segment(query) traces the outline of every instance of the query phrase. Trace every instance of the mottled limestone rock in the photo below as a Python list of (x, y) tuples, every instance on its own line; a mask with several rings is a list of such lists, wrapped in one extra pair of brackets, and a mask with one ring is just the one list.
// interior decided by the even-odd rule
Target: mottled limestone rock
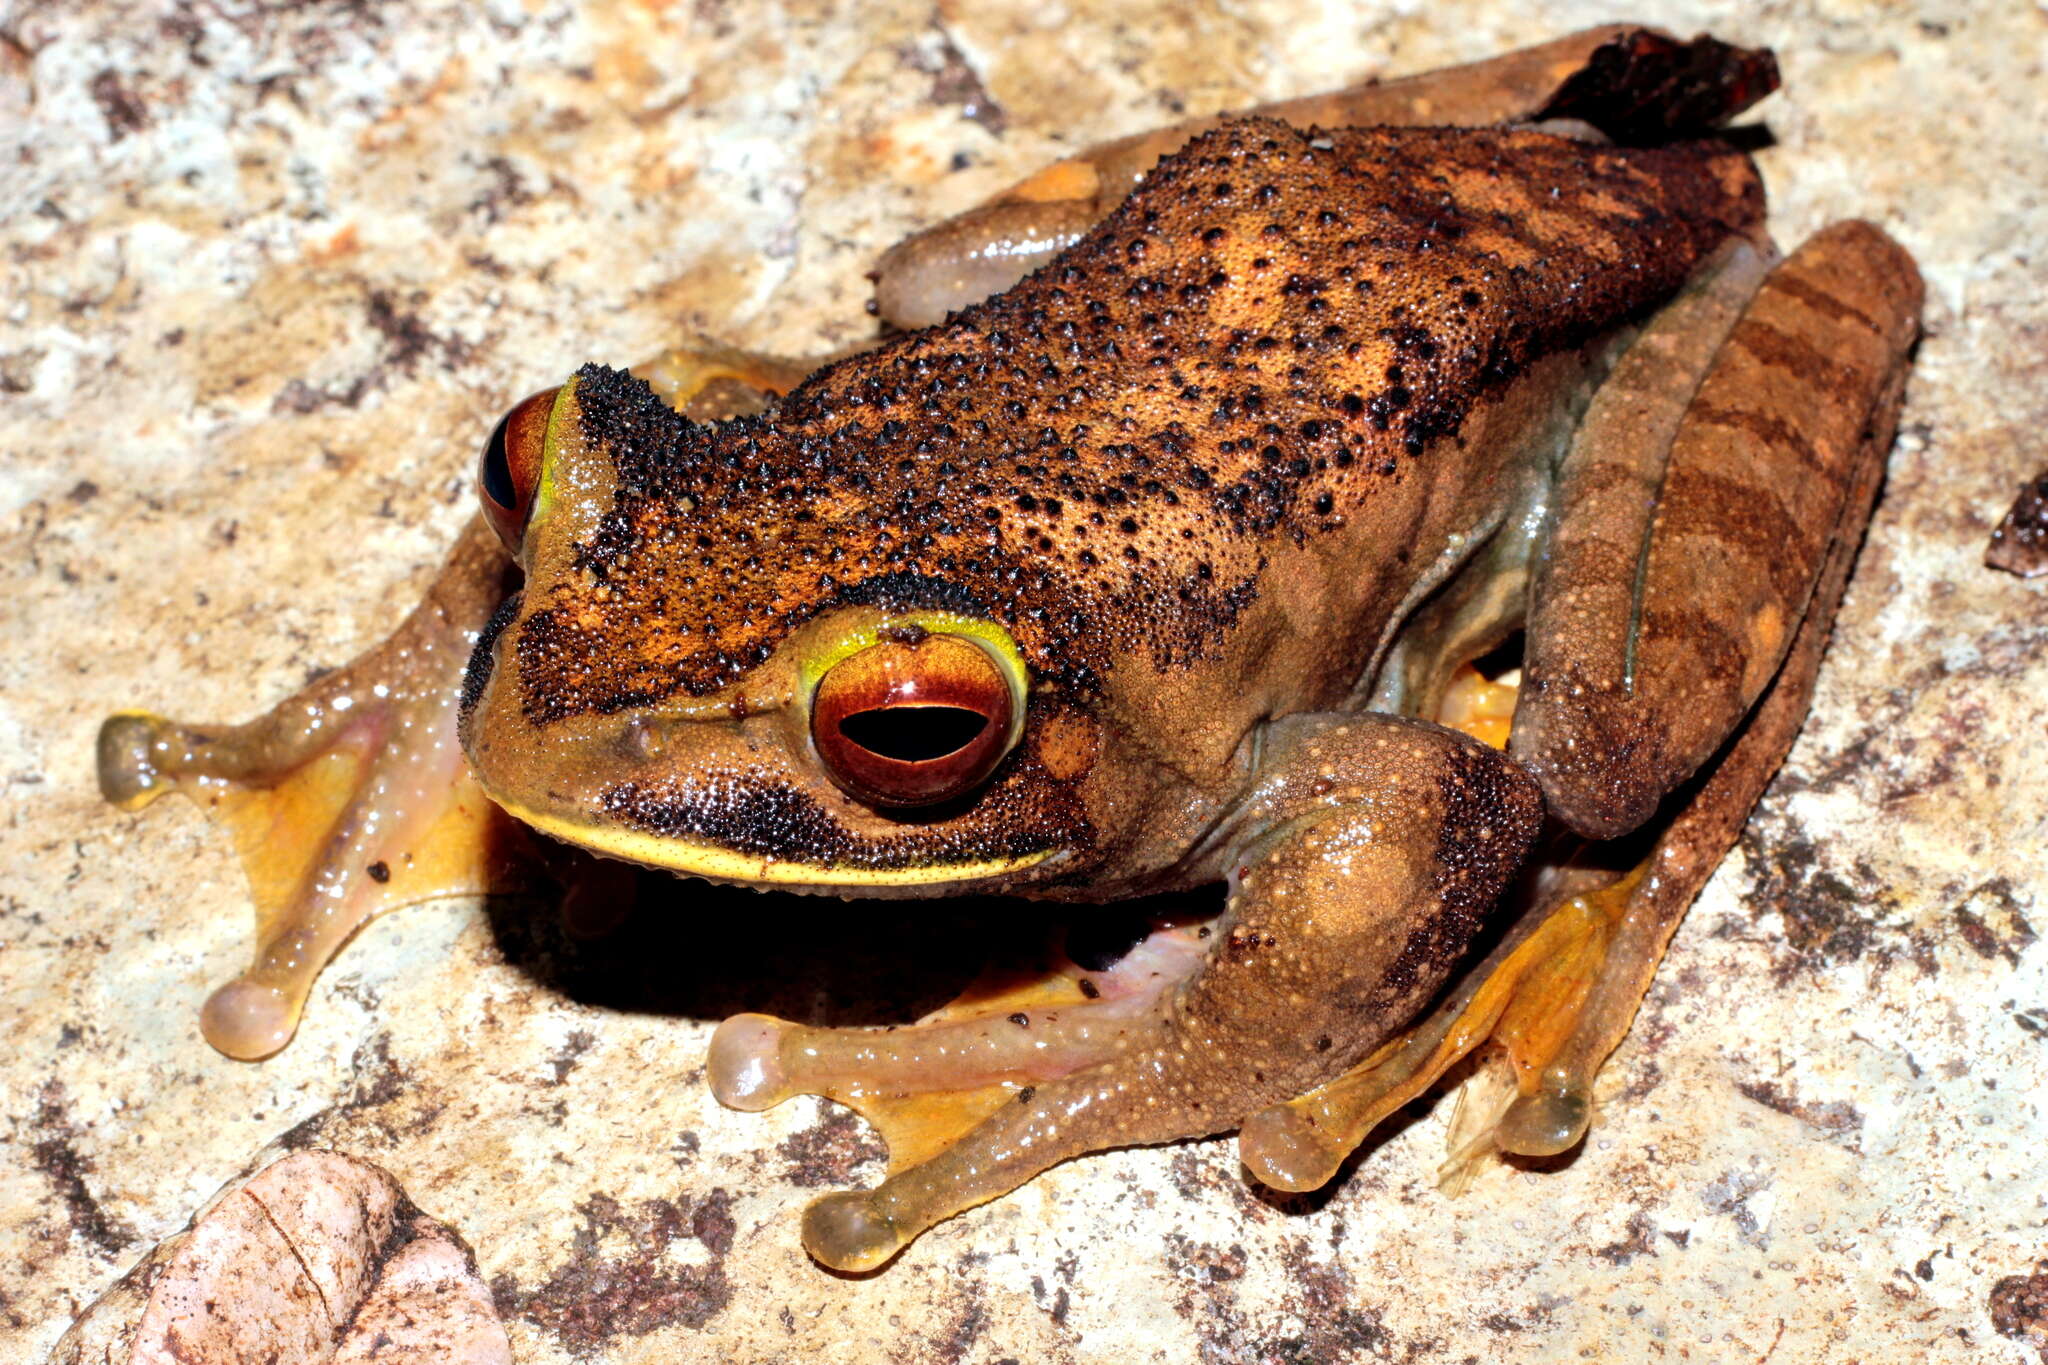
[(2039, 288), (2048, 16), (2022, 4), (1647, 3), (1632, 18), (1778, 48), (1787, 88), (1757, 111), (1777, 138), (1761, 155), (1782, 240), (1850, 214), (1877, 219), (1917, 255), (1929, 281), (1928, 326), (1889, 480), (1798, 750), (1684, 930), (1605, 1087), (1593, 1139), (1558, 1169), (1493, 1166), (1455, 1201), (1434, 1187), (1449, 1103), (1413, 1113), (1318, 1196), (1278, 1201), (1246, 1186), (1228, 1141), (1113, 1153), (1070, 1164), (926, 1236), (883, 1275), (851, 1281), (818, 1272), (796, 1245), (797, 1213), (821, 1187), (879, 1177), (876, 1146), (854, 1119), (806, 1099), (761, 1116), (719, 1110), (699, 1072), (711, 1024), (738, 1008), (839, 1023), (908, 1018), (973, 969), (975, 926), (1010, 929), (1015, 913), (754, 899), (683, 883), (603, 939), (572, 938), (544, 906), (442, 902), (374, 923), (323, 978), (296, 1042), (261, 1066), (226, 1061), (197, 1037), (197, 1005), (247, 953), (248, 905), (226, 846), (187, 808), (118, 816), (92, 790), (92, 732), (115, 706), (242, 718), (380, 636), (416, 595), (465, 512), (470, 456), (501, 406), (588, 359), (637, 360), (684, 327), (779, 351), (817, 351), (863, 335), (867, 262), (910, 228), (961, 208), (1081, 143), (1176, 116), (1479, 56), (1616, 16), (1610, 5), (1214, 3), (789, 6), (516, 3), (343, 6), (81, 2), (0, 9), (0, 516), (0, 976), (8, 1152), (0, 1181), (0, 1356), (34, 1358), (146, 1248), (273, 1140), (373, 1158), (473, 1241), (522, 1361), (1526, 1359), (2024, 1360), (2032, 1347), (1996, 1334), (1991, 1294), (2047, 1245), (2048, 612), (2041, 585), (1985, 569), (1983, 545), (2048, 429), (2048, 307)]

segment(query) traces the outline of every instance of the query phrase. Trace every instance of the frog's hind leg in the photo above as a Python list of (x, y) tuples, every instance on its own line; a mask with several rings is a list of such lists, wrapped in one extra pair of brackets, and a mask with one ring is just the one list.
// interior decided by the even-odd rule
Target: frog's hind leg
[(168, 791), (181, 791), (227, 822), (234, 835), (258, 910), (258, 950), (250, 969), (212, 994), (200, 1016), (206, 1040), (229, 1056), (252, 1060), (274, 1053), (290, 1039), (315, 976), (363, 923), (385, 909), (438, 897), (503, 888), (524, 845), (516, 827), (476, 788), (457, 741), (455, 723), (461, 678), (473, 644), (504, 593), (505, 562), (494, 534), (477, 518), (465, 529), (423, 602), (388, 640), (364, 656), (323, 676), (255, 721), (235, 726), (194, 726), (135, 711), (120, 713), (104, 722), (97, 743), (98, 778), (104, 797), (124, 809), (137, 810)]
[[(1655, 513), (1627, 498), (1554, 541), (1529, 628), (1526, 674), (1508, 747), (1537, 773), (1553, 813), (1594, 834), (1624, 834), (1694, 775), (1676, 756), (1707, 726), (1705, 764), (1643, 861), (1600, 886), (1576, 872), (1538, 896), (1515, 930), (1425, 1019), (1349, 1074), (1248, 1121), (1240, 1140), (1247, 1165), (1263, 1181), (1286, 1190), (1317, 1187), (1372, 1128), (1484, 1043), (1497, 1045), (1497, 1102), (1460, 1117), (1453, 1151), (1550, 1155), (1569, 1149), (1586, 1131), (1595, 1073), (1624, 1036), (1679, 920), (1734, 840), (1803, 724), (1827, 635), (1879, 486), (1901, 396), (1905, 354), (1916, 334), (1921, 285), (1909, 257), (1874, 228), (1852, 222), (1827, 229), (1772, 272), (1719, 351), (1673, 434)], [(1577, 477), (1580, 497), (1611, 496), (1637, 483), (1637, 471), (1612, 471), (1607, 432), (1591, 421)], [(1617, 549), (1622, 532), (1641, 538), (1633, 554)]]
[[(1477, 62), (1251, 108), (1239, 113), (1275, 117), (1296, 127), (1439, 126), (1474, 127), (1561, 118), (1589, 123), (1625, 141), (1646, 137), (1658, 140), (1723, 123), (1777, 87), (1777, 70), (1770, 52), (1735, 48), (1704, 36), (1686, 43), (1638, 26), (1611, 24)], [(876, 309), (885, 321), (903, 329), (935, 325), (949, 313), (1004, 290), (1072, 245), (1120, 204), (1159, 160), (1224, 120), (1219, 114), (1105, 142), (1047, 167), (972, 209), (907, 238), (880, 257), (874, 273)]]
[[(1454, 685), (1470, 686), (1470, 664), (1523, 631), (1533, 578), (1545, 564), (1613, 561), (1608, 547), (1640, 534), (1655, 500), (1673, 435), (1696, 388), (1778, 255), (1768, 242), (1738, 237), (1621, 349), (1586, 411), (1571, 414), (1570, 427), (1555, 436), (1557, 454), (1538, 449), (1544, 468), (1482, 548), (1404, 622), (1372, 684), (1368, 710), (1432, 718), (1498, 742), (1446, 713), (1447, 696)], [(1596, 583), (1593, 588), (1626, 592), (1628, 584)]]
[(1769, 274), (1692, 392), (1662, 457), (1649, 465), (1615, 458), (1628, 439), (1627, 414), (1596, 404), (1586, 435), (1568, 458), (1558, 502), (1565, 508), (1535, 590), (1510, 753), (1538, 776), (1553, 814), (1589, 838), (1613, 838), (1640, 827), (1670, 793), (1720, 750), (1777, 672), (1838, 546), (1857, 544), (1868, 512), (1851, 501), (1889, 446), (1908, 350), (1916, 334), (1921, 285), (1909, 256), (1876, 229), (1853, 221), (1827, 228)]

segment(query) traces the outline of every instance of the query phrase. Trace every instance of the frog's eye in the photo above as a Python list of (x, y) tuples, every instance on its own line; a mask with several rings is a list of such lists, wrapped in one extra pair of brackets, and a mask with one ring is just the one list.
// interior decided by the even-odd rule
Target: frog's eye
[(1013, 744), (1021, 700), (989, 654), (970, 640), (956, 635), (928, 634), (914, 641), (879, 642), (835, 664), (820, 680), (811, 704), (811, 734), (817, 751), (834, 782), (857, 800), (883, 807), (924, 806), (962, 795), (986, 779)]
[(517, 556), (540, 482), (547, 425), (559, 389), (549, 389), (532, 395), (518, 403), (502, 418), (480, 451), (477, 480), (483, 513), (508, 549)]

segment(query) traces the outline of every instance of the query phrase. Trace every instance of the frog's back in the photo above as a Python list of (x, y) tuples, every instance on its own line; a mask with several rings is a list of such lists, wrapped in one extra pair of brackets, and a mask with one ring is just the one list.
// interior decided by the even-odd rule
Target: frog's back
[(1488, 475), (1455, 449), (1472, 413), (1546, 357), (1581, 347), (1666, 300), (1721, 241), (1759, 219), (1762, 195), (1747, 157), (1709, 143), (1641, 151), (1591, 147), (1531, 132), (1370, 129), (1309, 135), (1267, 120), (1218, 128), (1162, 164), (1124, 206), (1066, 255), (998, 298), (819, 372), (767, 417), (696, 427), (669, 417), (635, 381), (593, 367), (579, 381), (586, 437), (611, 449), (621, 474), (617, 508), (587, 555), (589, 581), (562, 585), (524, 632), (546, 655), (580, 661), (546, 692), (563, 714), (721, 687), (766, 655), (791, 628), (838, 603), (879, 601), (967, 610), (1006, 624), (1042, 679), (1084, 691), (1134, 659), (1166, 672), (1218, 655), (1282, 562), (1348, 526), (1412, 533), (1441, 485)]

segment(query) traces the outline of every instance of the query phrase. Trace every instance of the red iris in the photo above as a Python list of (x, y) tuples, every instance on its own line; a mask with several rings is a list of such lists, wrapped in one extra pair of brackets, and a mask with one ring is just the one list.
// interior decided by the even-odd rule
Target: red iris
[(558, 388), (533, 394), (512, 408), (501, 420), (480, 451), (477, 481), (483, 513), (510, 552), (518, 554), (540, 479), (547, 425)]
[(885, 640), (834, 664), (820, 682), (811, 706), (811, 731), (815, 747), (835, 783), (857, 800), (882, 807), (913, 807), (941, 802), (970, 791), (988, 777), (1009, 749), (1016, 705), (1009, 682), (984, 650), (960, 635), (930, 634), (911, 640)]

